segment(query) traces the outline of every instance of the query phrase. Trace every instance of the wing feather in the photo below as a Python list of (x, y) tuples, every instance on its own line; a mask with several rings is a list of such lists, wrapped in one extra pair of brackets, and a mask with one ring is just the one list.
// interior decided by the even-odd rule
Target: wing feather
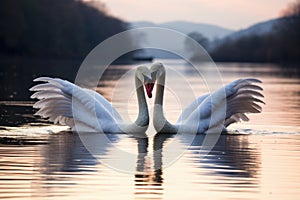
[(35, 92), (30, 98), (39, 99), (32, 107), (39, 109), (35, 114), (47, 119), (52, 122), (70, 126), (73, 130), (75, 127), (75, 122), (80, 125), (80, 129), (84, 130), (86, 127), (89, 131), (92, 127), (97, 130), (112, 132), (119, 127), (113, 125), (119, 120), (122, 120), (119, 114), (105, 98), (93, 90), (85, 89), (67, 81), (58, 78), (40, 77), (34, 80), (34, 82), (45, 82), (34, 86), (29, 90)]
[(266, 104), (260, 98), (264, 98), (263, 94), (260, 92), (264, 90), (258, 84), (263, 83), (260, 80), (252, 78), (248, 78), (244, 79), (239, 79), (232, 82), (228, 84), (224, 87), (208, 95), (201, 96), (200, 99), (202, 101), (195, 101), (182, 113), (188, 113), (181, 117), (188, 117), (184, 120), (188, 123), (199, 123), (199, 130), (206, 130), (209, 126), (211, 127), (222, 124), (226, 127), (233, 123), (244, 121), (249, 121), (247, 114), (252, 113), (259, 113), (262, 111), (262, 107), (258, 104)]

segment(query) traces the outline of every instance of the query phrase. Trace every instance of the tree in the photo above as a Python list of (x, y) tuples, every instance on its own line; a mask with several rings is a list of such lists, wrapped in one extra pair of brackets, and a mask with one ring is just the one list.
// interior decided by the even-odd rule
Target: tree
[(226, 39), (213, 49), (212, 49), (210, 53), (215, 61), (226, 61), (249, 62), (273, 62), (288, 63), (294, 62), (299, 63), (300, 61), (300, 0), (296, 0), (295, 2), (291, 4), (284, 10), (281, 18), (277, 19), (277, 23), (273, 27), (272, 31), (261, 35), (249, 35), (237, 38)]
[[(204, 36), (200, 33), (198, 32), (193, 32), (188, 34), (188, 37), (192, 38), (194, 40), (204, 48), (207, 48), (209, 43), (209, 40)], [(190, 43), (186, 39), (185, 46), (186, 44), (186, 49), (190, 51), (193, 51), (195, 47)]]
[(286, 8), (281, 11), (281, 15), (284, 17), (294, 16), (295, 17), (299, 17), (300, 15), (300, 0), (295, 0), (297, 1), (291, 3), (286, 7), (288, 8)]
[[(52, 58), (76, 58), (81, 59), (87, 55), (94, 47), (104, 40), (113, 35), (128, 29), (128, 24), (119, 19), (109, 15), (105, 6), (100, 3), (96, 4), (92, 2), (87, 2), (76, 0), (0, 0), (0, 54), (4, 54), (10, 56), (18, 56)], [(132, 40), (128, 39), (128, 45), (131, 45)]]
[[(206, 59), (207, 57), (205, 52), (203, 51), (200, 52), (196, 49), (199, 49), (199, 46), (197, 45), (200, 44), (205, 50), (207, 48), (209, 44), (209, 40), (204, 36), (200, 33), (196, 32), (191, 32), (193, 33), (188, 34), (188, 38), (186, 38), (185, 43), (185, 49), (189, 52), (191, 53), (190, 59), (197, 61), (204, 61), (203, 59), (207, 60)], [(191, 42), (190, 38), (191, 38), (198, 43), (198, 44), (196, 44), (193, 42)]]

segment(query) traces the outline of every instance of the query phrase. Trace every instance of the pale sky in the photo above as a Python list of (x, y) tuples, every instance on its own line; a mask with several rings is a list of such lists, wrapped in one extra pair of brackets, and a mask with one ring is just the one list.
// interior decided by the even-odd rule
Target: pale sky
[(258, 22), (278, 17), (283, 8), (287, 6), (289, 2), (293, 2), (293, 0), (101, 0), (106, 6), (112, 15), (123, 19), (130, 22), (133, 21), (149, 21), (158, 23), (163, 22), (178, 20), (203, 23), (207, 23), (221, 26), (223, 27), (237, 30), (238, 29), (245, 28)]

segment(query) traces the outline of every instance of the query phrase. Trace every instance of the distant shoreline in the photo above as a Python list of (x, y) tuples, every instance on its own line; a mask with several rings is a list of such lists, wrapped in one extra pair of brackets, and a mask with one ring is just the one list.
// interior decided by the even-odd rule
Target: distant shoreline
[[(38, 57), (28, 56), (10, 55), (6, 55), (0, 54), (0, 63), (5, 64), (21, 64), (25, 62), (41, 63), (50, 62), (50, 63), (53, 62), (57, 63), (58, 62), (64, 62), (69, 64), (73, 63), (79, 66), (81, 65), (85, 58), (74, 58), (64, 57), (66, 58), (60, 57), (59, 58), (53, 57)], [(141, 61), (134, 59), (126, 59), (122, 58), (116, 60), (111, 63), (113, 65), (132, 64), (138, 63)]]

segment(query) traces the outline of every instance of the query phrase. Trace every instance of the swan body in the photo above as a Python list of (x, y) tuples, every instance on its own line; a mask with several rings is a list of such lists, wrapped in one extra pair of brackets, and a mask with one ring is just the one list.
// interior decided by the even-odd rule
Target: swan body
[(153, 122), (155, 130), (162, 133), (175, 133), (179, 132), (188, 133), (207, 133), (209, 128), (221, 126), (221, 130), (225, 130), (230, 124), (242, 121), (247, 121), (250, 119), (245, 115), (248, 113), (260, 113), (262, 109), (259, 103), (265, 103), (259, 99), (264, 97), (261, 93), (262, 88), (256, 84), (261, 82), (260, 80), (252, 78), (240, 79), (232, 82), (210, 94), (207, 94), (199, 97), (184, 110), (176, 123), (172, 125), (166, 118), (163, 109), (163, 97), (164, 93), (166, 70), (162, 63), (156, 63), (152, 65), (150, 70), (152, 75), (153, 82), (156, 82), (156, 92), (154, 109), (153, 114)]
[(34, 80), (35, 81), (47, 82), (45, 83), (36, 85), (29, 90), (36, 92), (30, 97), (38, 100), (32, 107), (39, 109), (35, 114), (47, 119), (51, 122), (68, 126), (73, 130), (89, 132), (100, 132), (98, 131), (109, 133), (137, 133), (144, 132), (147, 130), (149, 123), (149, 116), (148, 109), (143, 86), (151, 77), (148, 76), (149, 72), (148, 68), (144, 66), (140, 66), (136, 68), (135, 79), (135, 84), (138, 101), (139, 114), (134, 123), (130, 124), (124, 123), (124, 122), (119, 114), (109, 101), (108, 101), (101, 95), (93, 90), (82, 88), (65, 80), (57, 78), (41, 77)]

